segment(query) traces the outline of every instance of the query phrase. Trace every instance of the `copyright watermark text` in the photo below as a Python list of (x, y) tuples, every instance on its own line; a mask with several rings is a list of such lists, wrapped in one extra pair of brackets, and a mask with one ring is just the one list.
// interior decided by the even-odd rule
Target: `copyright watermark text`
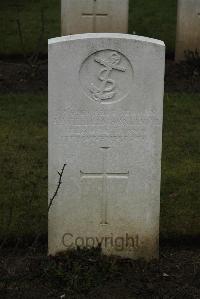
[(133, 236), (129, 236), (128, 232), (123, 236), (114, 236), (112, 233), (108, 236), (101, 237), (89, 236), (81, 237), (83, 236), (74, 236), (73, 234), (69, 233), (65, 233), (63, 236), (62, 241), (63, 245), (68, 249), (76, 248), (77, 247), (84, 248), (89, 248), (96, 247), (100, 245), (103, 248), (113, 248), (118, 251), (122, 251), (127, 249), (129, 250), (133, 250), (138, 248), (139, 246), (139, 239), (138, 235)]

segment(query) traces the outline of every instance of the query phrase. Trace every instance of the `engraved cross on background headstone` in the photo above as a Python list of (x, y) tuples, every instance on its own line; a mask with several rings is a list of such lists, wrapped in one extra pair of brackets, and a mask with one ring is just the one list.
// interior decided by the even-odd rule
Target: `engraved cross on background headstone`
[(107, 219), (107, 211), (108, 193), (107, 182), (108, 178), (120, 178), (125, 179), (123, 178), (128, 178), (129, 174), (129, 170), (128, 172), (115, 172), (117, 173), (110, 172), (110, 173), (106, 171), (107, 165), (107, 153), (109, 149), (109, 147), (102, 147), (101, 149), (103, 152), (103, 170), (102, 172), (98, 172), (92, 173), (80, 171), (81, 175), (81, 178), (89, 178), (93, 179), (95, 178), (99, 178), (103, 179), (102, 186), (101, 213), (101, 223), (99, 224), (108, 224)]
[(97, 18), (107, 17), (109, 15), (105, 13), (97, 13), (97, 0), (93, 0), (93, 4), (92, 11), (91, 13), (82, 13), (82, 17), (86, 17), (93, 18), (93, 31), (95, 34), (97, 30), (96, 26)]

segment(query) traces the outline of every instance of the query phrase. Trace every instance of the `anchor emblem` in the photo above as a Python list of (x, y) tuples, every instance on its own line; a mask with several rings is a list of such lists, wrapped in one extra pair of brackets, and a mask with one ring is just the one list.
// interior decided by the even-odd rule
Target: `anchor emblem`
[(121, 59), (121, 58), (120, 54), (116, 52), (112, 52), (112, 53), (108, 58), (108, 60), (105, 60), (96, 56), (94, 60), (101, 65), (105, 67), (99, 71), (98, 79), (102, 82), (101, 83), (99, 87), (96, 87), (92, 82), (90, 90), (92, 97), (95, 101), (105, 101), (111, 99), (115, 96), (116, 92), (115, 90), (116, 84), (114, 80), (110, 77), (113, 70), (124, 72), (126, 72), (126, 68), (120, 65)]

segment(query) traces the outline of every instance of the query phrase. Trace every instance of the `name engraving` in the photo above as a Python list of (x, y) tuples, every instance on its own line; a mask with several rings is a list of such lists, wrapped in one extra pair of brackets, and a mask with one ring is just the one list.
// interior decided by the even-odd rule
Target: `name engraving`
[(65, 109), (57, 112), (54, 117), (54, 125), (62, 125), (66, 124), (74, 126), (79, 125), (102, 126), (106, 125), (113, 126), (125, 126), (140, 125), (144, 124), (149, 125), (158, 125), (162, 123), (162, 119), (158, 117), (158, 113), (153, 111), (148, 111), (145, 113), (135, 113), (128, 111), (124, 111), (120, 113), (116, 113), (111, 111), (108, 112), (104, 111), (96, 111), (92, 112), (84, 110), (78, 111), (71, 109)]
[(78, 137), (85, 138), (129, 138), (145, 138), (149, 133), (151, 129), (162, 126), (162, 120), (158, 117), (158, 113), (152, 111), (148, 111), (145, 113), (134, 113), (129, 111), (125, 111), (120, 113), (100, 111), (95, 111), (92, 113), (85, 110), (79, 111), (75, 111), (71, 109), (63, 109), (62, 112), (58, 112), (54, 119), (54, 124), (58, 131), (60, 137), (67, 138), (65, 137), (74, 138)]

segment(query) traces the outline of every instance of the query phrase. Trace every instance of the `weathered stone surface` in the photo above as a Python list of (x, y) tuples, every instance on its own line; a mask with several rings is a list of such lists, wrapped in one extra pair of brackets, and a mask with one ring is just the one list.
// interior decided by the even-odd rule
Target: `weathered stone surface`
[(200, 0), (178, 0), (178, 4), (177, 25), (176, 50), (176, 61), (184, 60), (185, 58), (184, 52), (188, 50), (194, 51), (197, 49), (200, 53)]
[(86, 34), (57, 38), (49, 40), (49, 199), (57, 187), (58, 173), (66, 162), (67, 164), (62, 179), (62, 184), (50, 210), (49, 217), (49, 253), (54, 254), (77, 245), (96, 246), (101, 243), (104, 253), (109, 254), (116, 254), (125, 257), (150, 259), (158, 256), (161, 157), (163, 92), (165, 49), (162, 41), (136, 36), (120, 34), (105, 34)]
[(62, 35), (67, 35), (74, 34), (83, 33), (110, 32), (127, 33), (128, 29), (128, 8), (129, 0), (61, 0), (61, 29)]

